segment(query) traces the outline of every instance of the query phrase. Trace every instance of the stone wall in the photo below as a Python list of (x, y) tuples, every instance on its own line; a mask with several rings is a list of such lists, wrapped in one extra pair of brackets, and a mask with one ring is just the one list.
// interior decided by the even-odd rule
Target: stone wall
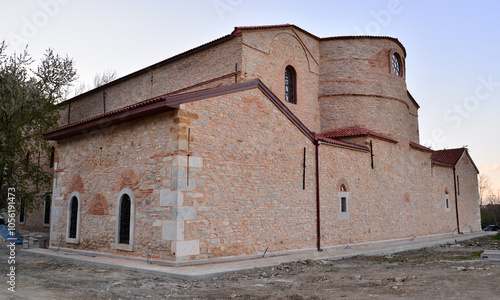
[(165, 94), (181, 92), (230, 84), (239, 80), (235, 77), (242, 72), (233, 73), (241, 69), (241, 37), (235, 37), (205, 49), (162, 65), (147, 68), (140, 74), (127, 80), (118, 82), (107, 87), (69, 100), (60, 105), (60, 126), (72, 123), (114, 110)]
[[(427, 235), (452, 233), (456, 226), (456, 207), (454, 202), (453, 177), (452, 168), (435, 166), (431, 164), (430, 152), (407, 148), (406, 152), (401, 152), (397, 144), (372, 139), (374, 150), (374, 166), (372, 170), (369, 152), (357, 151), (326, 145), (320, 145), (320, 157), (322, 241), (322, 247), (363, 242), (404, 238)], [(467, 182), (462, 184), (464, 189), (463, 196), (459, 196), (459, 208), (462, 231), (469, 230), (469, 223), (475, 231), (479, 230), (479, 218), (477, 204), (477, 196), (472, 195), (478, 190), (472, 186), (475, 177), (474, 170), (470, 166), (462, 176)], [(347, 197), (347, 212), (341, 212), (341, 197)], [(342, 192), (340, 187), (343, 183), (348, 191)], [(399, 157), (406, 157), (406, 163), (401, 163)], [(448, 198), (448, 209), (446, 205), (446, 198)]]
[(80, 202), (80, 215), (79, 242), (75, 244), (65, 242), (62, 246), (74, 248), (130, 255), (128, 251), (115, 250), (117, 213), (120, 193), (125, 189), (131, 190), (135, 201), (134, 246), (135, 255), (143, 254), (143, 249), (159, 254), (170, 253), (170, 241), (162, 241), (162, 220), (172, 219), (172, 208), (160, 204), (160, 190), (172, 187), (172, 167), (177, 160), (179, 134), (176, 125), (181, 117), (176, 111), (157, 115), (67, 139), (58, 142), (58, 162), (53, 189), (54, 197), (51, 236), (51, 243), (58, 246), (61, 234), (66, 242), (67, 234), (67, 225), (70, 196), (77, 192)]
[[(144, 250), (162, 259), (179, 261), (262, 254), (266, 249), (274, 253), (316, 248), (316, 192), (315, 145), (258, 87), (181, 104), (179, 109), (58, 141), (56, 174), (54, 181), (51, 238), (52, 245), (58, 245), (61, 236), (66, 247), (133, 256), (144, 256)], [(402, 77), (392, 74), (391, 57), (396, 51), (404, 59), (404, 49), (393, 40), (385, 38), (318, 39), (295, 28), (244, 31), (232, 39), (109, 87), (71, 101), (71, 123), (104, 112), (103, 95), (108, 111), (167, 93), (177, 93), (233, 83), (237, 81), (259, 78), (284, 103), (284, 68), (291, 64), (297, 72), (298, 104), (282, 103), (312, 131), (319, 132), (350, 125), (359, 125), (389, 136), (398, 142), (390, 142), (372, 137), (356, 137), (345, 140), (373, 148), (373, 167), (370, 152), (323, 144), (319, 145), (321, 221), (322, 247), (452, 232), (457, 225), (452, 168), (431, 165), (431, 152), (410, 148), (409, 141), (418, 142), (418, 108), (406, 92), (404, 61)], [(460, 161), (456, 171), (461, 179), (461, 193), (458, 199), (462, 230), (478, 228), (477, 181), (474, 166), (468, 156)], [(119, 204), (125, 193), (131, 197), (134, 233), (129, 248), (117, 243)], [(72, 240), (67, 237), (69, 204), (73, 196), (78, 199), (80, 214), (78, 237)], [(62, 106), (62, 124), (67, 124), (67, 103)], [(342, 197), (347, 199), (346, 212), (341, 212)]]
[[(289, 29), (261, 30), (244, 31), (243, 36), (243, 44), (242, 49), (244, 78), (249, 79), (259, 78), (311, 131), (320, 132), (318, 96), (319, 56), (319, 43), (317, 39), (292, 28)], [(297, 104), (285, 102), (285, 68), (290, 64), (297, 72)]]
[[(315, 178), (314, 145), (257, 89), (243, 92), (186, 104), (186, 110), (197, 114), (198, 118), (192, 122), (192, 136), (191, 147), (192, 155), (199, 157), (203, 160), (203, 167), (200, 174), (192, 174), (197, 183), (192, 192), (183, 195), (197, 207), (197, 218), (185, 223), (186, 238), (200, 240), (200, 255), (194, 258), (208, 258), (226, 256), (261, 254), (269, 247), (269, 252), (278, 252), (308, 248), (314, 248), (316, 242), (315, 227)], [(303, 162), (304, 148), (306, 148), (306, 166), (305, 189), (303, 189)]]
[[(410, 113), (416, 115), (416, 105), (408, 98), (405, 80), (404, 59), (402, 61), (403, 72), (401, 77), (394, 74), (391, 61), (393, 53), (398, 53), (401, 58), (405, 57), (403, 48), (391, 39), (383, 38), (362, 38), (328, 39), (321, 41), (320, 48), (321, 58), (319, 84), (319, 99), (321, 118), (321, 133), (345, 126), (358, 125), (381, 133), (403, 142), (411, 136), (414, 140), (418, 135), (418, 123), (410, 126)], [(416, 119), (411, 118), (412, 124)]]
[(480, 203), (478, 189), (478, 183), (476, 170), (468, 154), (464, 153), (456, 166), (456, 174), (458, 177), (457, 188), (460, 193), (458, 196), (458, 205), (460, 225), (460, 229), (464, 232), (481, 230), (480, 217)]

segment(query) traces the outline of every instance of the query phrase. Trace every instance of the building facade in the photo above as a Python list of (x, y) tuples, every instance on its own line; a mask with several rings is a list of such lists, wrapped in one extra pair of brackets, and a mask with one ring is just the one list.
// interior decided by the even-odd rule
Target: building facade
[(211, 259), (249, 257), (264, 253), (285, 253), (299, 250), (320, 249), (342, 245), (480, 229), (477, 169), (465, 148), (435, 151), (419, 144), (418, 105), (406, 88), (405, 47), (395, 38), (363, 36), (320, 38), (295, 25), (237, 27), (231, 34), (143, 69), (61, 103), (60, 127), (43, 135), (56, 143), (51, 219), (51, 244), (63, 247), (144, 258), (145, 251), (164, 260), (188, 262)]

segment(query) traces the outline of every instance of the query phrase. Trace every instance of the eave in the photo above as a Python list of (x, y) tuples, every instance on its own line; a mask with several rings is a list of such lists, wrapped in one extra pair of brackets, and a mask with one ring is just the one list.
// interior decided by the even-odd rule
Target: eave
[(174, 110), (179, 108), (181, 104), (233, 93), (257, 88), (312, 142), (316, 140), (313, 134), (262, 82), (258, 79), (217, 87), (194, 91), (181, 94), (162, 96), (148, 100), (84, 120), (58, 128), (42, 134), (45, 140), (60, 140), (87, 133), (97, 130), (101, 130), (111, 126), (127, 122), (156, 114)]

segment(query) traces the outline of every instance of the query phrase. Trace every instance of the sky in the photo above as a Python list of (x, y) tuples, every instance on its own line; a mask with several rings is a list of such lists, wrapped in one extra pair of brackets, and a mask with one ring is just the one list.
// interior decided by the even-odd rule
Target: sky
[(422, 0), (364, 0), (335, 1), (211, 0), (190, 0), (174, 1), (145, 0), (139, 1), (85, 0), (51, 0), (25, 1), (0, 0), (0, 39), (8, 43), (10, 52), (23, 50), (27, 46), (34, 59), (40, 59), (48, 47), (74, 58), (79, 76), (79, 81), (91, 85), (96, 74), (111, 70), (121, 77), (212, 40), (231, 33), (236, 26), (250, 26), (282, 24), (294, 24), (320, 37), (351, 35), (391, 36), (399, 39), (406, 49), (406, 80), (408, 89), (419, 104), (420, 143), (436, 150), (467, 146), (472, 157), (480, 172), (492, 178), (493, 190), (500, 193), (500, 58), (500, 1)]

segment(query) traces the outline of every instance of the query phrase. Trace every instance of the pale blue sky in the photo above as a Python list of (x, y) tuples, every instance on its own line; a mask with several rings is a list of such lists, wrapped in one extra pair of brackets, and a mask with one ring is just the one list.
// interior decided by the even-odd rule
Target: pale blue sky
[(407, 49), (406, 70), (408, 88), (419, 104), (421, 143), (436, 149), (460, 147), (467, 144), (474, 160), (482, 172), (494, 179), (495, 189), (500, 189), (500, 159), (499, 150), (500, 108), (500, 1), (434, 1), (422, 0), (324, 1), (200, 0), (166, 1), (55, 0), (23, 1), (0, 0), (0, 39), (4, 39), (11, 45), (10, 50), (20, 50), (27, 42), (34, 57), (39, 58), (48, 47), (75, 59), (81, 80), (90, 84), (95, 74), (110, 69), (122, 76), (227, 34), (236, 26), (263, 25), (292, 23), (320, 37), (358, 34), (392, 36), (399, 39)]

